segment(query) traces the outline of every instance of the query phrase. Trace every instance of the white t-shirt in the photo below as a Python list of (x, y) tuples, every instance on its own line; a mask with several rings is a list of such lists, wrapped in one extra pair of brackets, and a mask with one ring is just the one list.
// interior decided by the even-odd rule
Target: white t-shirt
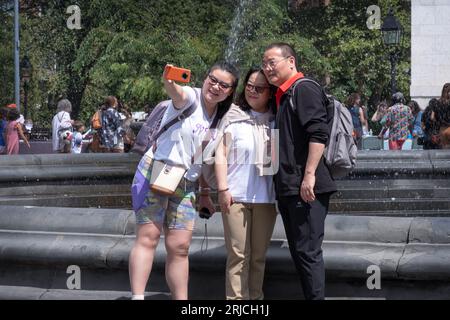
[[(228, 186), (234, 201), (246, 203), (275, 203), (275, 195), (273, 183), (273, 176), (269, 175), (263, 176), (259, 176), (255, 163), (256, 155), (255, 140), (253, 132), (253, 125), (248, 122), (237, 122), (229, 125), (224, 132), (231, 134), (231, 145), (227, 159), (228, 165), (228, 172), (227, 176)], [(257, 117), (258, 113), (252, 111), (252, 115)]]
[[(164, 115), (161, 123), (163, 124), (180, 114), (193, 103), (196, 102), (196, 109), (192, 115), (185, 119), (176, 123), (160, 136), (157, 141), (157, 149), (153, 157), (156, 160), (163, 161), (168, 164), (181, 166), (188, 170), (185, 176), (189, 181), (196, 181), (199, 177), (201, 173), (201, 162), (202, 164), (201, 150), (202, 142), (215, 116), (215, 113), (210, 119), (201, 101), (201, 89), (186, 86), (182, 88), (188, 97), (188, 103), (182, 109), (178, 110), (171, 104)], [(191, 157), (196, 156), (193, 162)], [(151, 148), (149, 151), (152, 154)]]

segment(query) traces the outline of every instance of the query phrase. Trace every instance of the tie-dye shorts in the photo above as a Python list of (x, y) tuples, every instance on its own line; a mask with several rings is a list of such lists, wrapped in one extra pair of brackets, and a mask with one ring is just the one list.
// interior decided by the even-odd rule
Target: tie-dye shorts
[(135, 214), (136, 216), (136, 224), (140, 225), (144, 224), (153, 223), (169, 229), (193, 231), (196, 214), (195, 203), (196, 199), (195, 192), (195, 184), (185, 179), (183, 179), (177, 188), (174, 195), (170, 196), (164, 196), (153, 193), (150, 189), (143, 205)]

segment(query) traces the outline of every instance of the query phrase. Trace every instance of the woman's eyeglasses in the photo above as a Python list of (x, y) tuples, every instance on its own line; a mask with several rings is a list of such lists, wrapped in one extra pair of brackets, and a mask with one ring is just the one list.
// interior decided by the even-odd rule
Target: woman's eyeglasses
[(256, 86), (249, 83), (246, 84), (246, 89), (251, 92), (251, 91), (255, 91), (256, 93), (261, 94), (268, 88), (270, 87), (266, 86)]
[(219, 80), (210, 74), (208, 76), (209, 83), (213, 86), (217, 84), (218, 84), (219, 88), (223, 90), (224, 91), (232, 87), (232, 85), (226, 83)]

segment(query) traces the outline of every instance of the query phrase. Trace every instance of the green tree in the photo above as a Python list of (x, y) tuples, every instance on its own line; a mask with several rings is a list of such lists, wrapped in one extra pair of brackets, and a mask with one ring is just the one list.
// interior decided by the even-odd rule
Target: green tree
[(398, 85), (400, 91), (409, 92), (410, 78), (407, 72), (410, 68), (410, 3), (399, 0), (382, 0), (378, 1), (366, 0), (333, 0), (329, 6), (302, 10), (293, 15), (293, 19), (306, 37), (313, 39), (313, 43), (327, 61), (331, 78), (330, 91), (343, 100), (353, 92), (360, 92), (367, 100), (377, 102), (389, 95), (390, 67), (387, 53), (381, 42), (381, 30), (370, 30), (367, 26), (367, 8), (376, 3), (381, 9), (383, 18), (387, 13), (389, 8), (393, 8), (395, 14), (399, 19), (404, 28), (404, 41), (401, 48), (403, 55), (400, 59)]
[[(368, 30), (366, 10), (369, 5), (379, 4), (383, 17), (391, 6), (405, 28), (405, 41), (402, 48), (404, 55), (399, 66), (398, 84), (401, 91), (408, 92), (410, 61), (409, 53), (410, 23), (410, 3), (399, 0), (333, 0), (329, 6), (289, 11), (287, 0), (160, 0), (106, 0), (22, 0), (22, 53), (29, 55), (34, 66), (30, 97), (30, 112), (34, 120), (42, 124), (49, 124), (59, 98), (67, 96), (74, 106), (73, 117), (87, 121), (106, 95), (115, 95), (134, 110), (141, 110), (146, 103), (154, 104), (165, 97), (161, 77), (164, 64), (169, 63), (192, 69), (192, 85), (200, 86), (209, 66), (216, 61), (224, 58), (232, 38), (236, 38), (233, 55), (243, 73), (251, 66), (260, 64), (264, 47), (272, 41), (283, 41), (291, 43), (298, 53), (300, 70), (326, 85), (328, 91), (343, 100), (352, 92), (359, 91), (372, 107), (389, 93), (390, 67), (385, 48), (381, 44), (380, 30)], [(0, 49), (0, 59), (4, 71), (0, 77), (2, 82), (0, 102), (10, 101), (13, 95), (12, 33), (2, 29), (0, 35), (2, 42), (8, 44)], [(65, 24), (70, 15), (66, 13), (67, 6), (75, 4), (81, 8), (81, 30), (69, 30)], [(240, 22), (233, 28), (234, 17), (241, 1), (248, 7)], [(12, 25), (11, 17), (0, 14), (0, 21)]]
[(13, 45), (14, 43), (13, 20), (10, 14), (0, 10), (0, 24), (2, 27), (0, 30), (0, 44), (1, 42), (0, 51), (0, 108), (14, 101), (14, 49)]

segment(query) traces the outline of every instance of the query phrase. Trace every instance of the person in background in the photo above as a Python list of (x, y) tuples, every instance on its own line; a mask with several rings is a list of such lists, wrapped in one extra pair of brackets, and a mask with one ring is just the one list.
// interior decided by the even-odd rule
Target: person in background
[(386, 115), (388, 108), (386, 101), (383, 101), (378, 104), (376, 112), (373, 115), (371, 119), (372, 122), (377, 122), (381, 121), (384, 116)]
[(123, 142), (123, 136), (125, 132), (122, 126), (123, 121), (117, 109), (118, 107), (118, 101), (116, 97), (112, 96), (108, 96), (105, 100), (105, 102), (102, 108), (102, 128), (98, 131), (100, 134), (101, 145), (104, 152), (123, 153), (124, 149)]
[(450, 148), (450, 142), (448, 138), (450, 137), (450, 83), (446, 83), (443, 87), (441, 96), (438, 102), (438, 106), (435, 115), (435, 119), (439, 134), (439, 143), (441, 148), (446, 149)]
[(118, 111), (120, 115), (123, 122), (122, 126), (125, 132), (122, 138), (123, 145), (125, 153), (129, 152), (133, 146), (135, 141), (136, 137), (133, 130), (132, 131), (131, 124), (133, 123), (133, 119), (132, 115), (127, 106), (120, 102), (119, 101), (119, 106)]
[[(16, 121), (22, 125), (24, 125), (25, 121), (24, 116), (21, 114), (20, 113), (19, 119)], [(8, 106), (7, 104), (7, 109), (17, 109), (17, 108), (16, 104), (9, 104)]]
[(423, 149), (426, 150), (440, 149), (439, 129), (436, 122), (435, 115), (438, 109), (438, 105), (439, 101), (435, 98), (430, 100), (428, 105), (424, 111), (422, 117), (422, 129), (424, 134), (423, 141)]
[(363, 126), (366, 122), (364, 114), (364, 110), (361, 107), (361, 99), (359, 93), (354, 93), (349, 96), (347, 100), (346, 105), (349, 110), (351, 114), (354, 128), (353, 136), (358, 149), (361, 149), (362, 145), (362, 141), (361, 141), (363, 134)]
[(376, 112), (373, 115), (371, 119), (372, 122), (379, 122), (381, 126), (380, 132), (378, 134), (378, 138), (384, 140), (384, 139), (388, 139), (388, 131), (385, 125), (386, 123), (386, 116), (388, 109), (388, 105), (386, 101), (383, 101), (378, 104)]
[(6, 140), (5, 133), (8, 122), (6, 118), (7, 114), (7, 112), (6, 108), (1, 108), (0, 111), (0, 155), (5, 154), (6, 150)]
[[(100, 104), (96, 109), (95, 114), (91, 117), (90, 121), (90, 125), (92, 136), (91, 140), (88, 145), (86, 151), (92, 153), (100, 153), (104, 151), (104, 148), (102, 148), (100, 134), (101, 136), (101, 129), (102, 131), (101, 122), (101, 116), (96, 112), (102, 113), (103, 105), (104, 104)], [(94, 121), (94, 116), (96, 120)], [(98, 119), (100, 120), (98, 122), (97, 119)], [(99, 124), (100, 122), (100, 126), (99, 128)]]
[(18, 122), (20, 115), (17, 109), (10, 109), (7, 114), (8, 123), (6, 129), (6, 151), (8, 155), (15, 155), (19, 154), (19, 150), (20, 146), (19, 141), (19, 136), (23, 141), (30, 149), (30, 145), (28, 141), (23, 132), (22, 125)]
[(362, 104), (361, 103), (361, 108), (363, 112), (362, 129), (363, 127), (363, 136), (365, 136), (369, 134), (368, 111), (368, 107)]
[(401, 150), (404, 143), (408, 137), (410, 133), (410, 128), (412, 127), (414, 119), (410, 108), (406, 105), (404, 105), (405, 101), (403, 94), (400, 92), (396, 92), (392, 97), (392, 101), (393, 105), (389, 109), (386, 115), (386, 126), (389, 130), (389, 150)]
[(227, 253), (226, 278), (226, 299), (231, 300), (263, 300), (263, 288), (266, 254), (272, 235), (276, 219), (275, 195), (273, 185), (273, 173), (264, 172), (263, 160), (270, 145), (270, 131), (273, 126), (274, 116), (272, 111), (275, 107), (272, 93), (275, 88), (270, 86), (262, 70), (258, 68), (251, 68), (245, 77), (244, 88), (238, 99), (239, 107), (234, 105), (224, 117), (223, 126), (218, 128), (222, 134), (216, 153), (215, 171), (217, 182), (219, 203), (221, 207)]
[(52, 121), (52, 143), (54, 152), (63, 153), (71, 153), (71, 144), (66, 143), (60, 136), (62, 131), (66, 130), (71, 132), (72, 128), (73, 120), (71, 120), (70, 114), (72, 111), (72, 105), (70, 101), (66, 99), (63, 99), (58, 102), (57, 107), (56, 113)]
[(74, 121), (73, 126), (74, 132), (72, 136), (72, 144), (71, 153), (76, 154), (80, 154), (82, 151), (83, 138), (83, 134), (86, 128), (85, 127), (84, 123), (81, 121)]
[(423, 139), (424, 133), (422, 127), (422, 120), (423, 112), (420, 108), (419, 104), (415, 101), (411, 100), (408, 104), (411, 110), (413, 117), (414, 117), (413, 124), (411, 132), (413, 138), (416, 142)]

